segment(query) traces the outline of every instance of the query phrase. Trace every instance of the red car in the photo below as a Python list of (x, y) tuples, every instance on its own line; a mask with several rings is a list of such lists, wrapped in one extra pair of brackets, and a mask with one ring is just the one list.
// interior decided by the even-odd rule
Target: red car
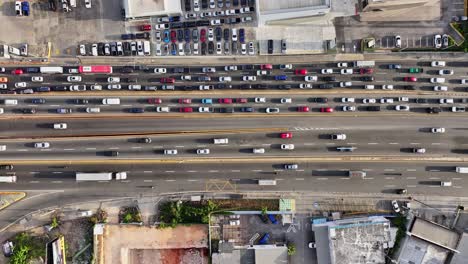
[(286, 139), (288, 138), (292, 138), (293, 136), (291, 132), (284, 132), (286, 133), (281, 133), (280, 136), (280, 138)]
[(224, 104), (232, 104), (232, 99), (230, 98), (220, 98), (218, 101), (219, 103)]
[(201, 42), (205, 42), (206, 40), (206, 29), (201, 29), (200, 36), (200, 40)]
[(193, 112), (193, 108), (189, 107), (183, 107), (179, 109), (179, 112)]
[(175, 79), (173, 78), (164, 78), (166, 77), (160, 79), (160, 83), (171, 83), (169, 84), (175, 83)]
[(409, 82), (417, 82), (417, 78), (412, 76), (408, 76), (410, 77), (404, 77), (404, 81)]
[(174, 43), (177, 41), (177, 34), (175, 30), (171, 30), (170, 34), (171, 42)]
[(295, 71), (295, 75), (307, 75), (308, 71), (305, 69), (296, 69)]
[(190, 98), (183, 98), (182, 100), (182, 98), (178, 100), (179, 104), (191, 104), (192, 102)]
[(12, 74), (19, 75), (24, 73), (22, 69), (16, 69), (12, 71)]
[(140, 28), (141, 31), (150, 31), (151, 29), (151, 25), (147, 24), (145, 25), (141, 25)]
[(273, 68), (272, 64), (262, 64), (264, 65), (260, 65), (260, 68), (263, 70), (272, 70)]
[(237, 98), (236, 101), (236, 103), (247, 103), (248, 101), (248, 99), (246, 98)]
[(332, 113), (334, 111), (333, 108), (329, 107), (322, 107), (321, 109), (320, 107), (320, 112), (325, 112)]
[(371, 68), (361, 68), (360, 70), (360, 74), (371, 74), (373, 73), (373, 69)]
[(162, 102), (163, 101), (159, 98), (149, 98), (148, 101), (149, 104), (161, 104)]
[(309, 112), (310, 110), (310, 108), (306, 106), (299, 106), (297, 109), (298, 112)]

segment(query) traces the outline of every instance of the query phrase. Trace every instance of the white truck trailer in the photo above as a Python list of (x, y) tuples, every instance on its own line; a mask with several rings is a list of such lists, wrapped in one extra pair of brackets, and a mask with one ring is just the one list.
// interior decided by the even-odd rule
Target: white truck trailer
[(113, 179), (118, 180), (122, 180), (127, 179), (127, 173), (125, 172), (109, 172), (91, 173), (77, 172), (76, 175), (76, 181), (109, 181)]

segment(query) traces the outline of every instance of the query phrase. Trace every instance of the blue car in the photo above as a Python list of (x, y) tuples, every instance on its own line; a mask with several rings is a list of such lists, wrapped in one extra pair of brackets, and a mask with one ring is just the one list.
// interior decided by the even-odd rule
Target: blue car
[(278, 81), (283, 81), (287, 80), (287, 76), (285, 75), (277, 75), (276, 77), (275, 75), (275, 80)]
[(144, 109), (142, 108), (131, 108), (127, 110), (129, 111), (127, 112), (132, 113), (144, 113)]
[(163, 40), (165, 43), (169, 43), (170, 41), (170, 34), (169, 30), (164, 30), (164, 34), (163, 32), (164, 35)]
[(21, 3), (22, 12), (24, 16), (29, 16), (29, 10), (30, 12), (29, 6), (29, 2), (25, 1)]
[(269, 220), (273, 223), (271, 224), (278, 224), (278, 222), (275, 216), (270, 214), (268, 214), (268, 216)]
[(212, 99), (210, 98), (204, 98), (200, 101), (204, 104), (212, 104)]
[(190, 42), (191, 38), (191, 33), (190, 29), (186, 28), (184, 32), (185, 41), (188, 42)]
[(239, 28), (239, 41), (242, 43), (246, 42), (245, 41), (245, 31), (242, 27), (240, 30)]
[(269, 233), (265, 233), (263, 237), (259, 240), (259, 244), (261, 245), (269, 243), (268, 242), (270, 237)]
[(171, 48), (171, 55), (177, 55), (177, 47), (175, 43), (172, 43)]

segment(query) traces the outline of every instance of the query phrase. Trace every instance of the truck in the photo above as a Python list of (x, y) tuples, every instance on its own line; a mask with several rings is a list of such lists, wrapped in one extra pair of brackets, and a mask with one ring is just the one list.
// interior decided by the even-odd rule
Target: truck
[(11, 183), (15, 183), (17, 179), (18, 178), (14, 175), (3, 175), (5, 176), (0, 176), (0, 182)]
[(362, 171), (349, 171), (348, 174), (349, 177), (358, 177), (362, 178), (366, 177), (366, 172)]
[(276, 185), (276, 180), (268, 179), (261, 179), (263, 180), (258, 180), (258, 185)]
[(354, 61), (353, 63), (353, 67), (374, 67), (375, 65), (375, 61)]
[(459, 173), (468, 173), (468, 167), (456, 167), (456, 172)]
[(76, 181), (109, 181), (113, 179), (118, 180), (122, 180), (127, 179), (127, 173), (125, 172), (102, 172), (94, 173), (76, 172)]
[(58, 73), (63, 74), (63, 67), (40, 67), (40, 72), (42, 73), (46, 73), (51, 74)]

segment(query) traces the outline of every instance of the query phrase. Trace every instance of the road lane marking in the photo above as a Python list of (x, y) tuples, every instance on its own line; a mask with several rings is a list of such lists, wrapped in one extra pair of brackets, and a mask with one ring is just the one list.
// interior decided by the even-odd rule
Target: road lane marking
[(406, 171), (410, 172), (411, 171), (418, 171), (415, 169), (407, 169)]
[(144, 182), (152, 182), (154, 180), (144, 180)]
[(433, 180), (440, 180), (440, 177), (431, 177), (428, 179)]
[(413, 145), (419, 145), (421, 143), (416, 143), (415, 144), (414, 142), (409, 144)]
[(152, 173), (154, 171), (144, 171), (144, 173)]
[(372, 171), (374, 170), (372, 169), (371, 169), (365, 168), (367, 169), (362, 169), (362, 170), (367, 172)]
[(51, 149), (42, 149), (39, 151), (51, 151)]
[(442, 186), (429, 185), (431, 186), (429, 186), (427, 187), (434, 188), (438, 188)]
[(195, 179), (188, 179), (187, 181), (191, 182), (195, 182), (199, 180)]
[(462, 188), (462, 186), (452, 186), (455, 188)]
[(341, 177), (343, 178), (339, 178), (342, 180), (350, 180), (350, 177)]
[(395, 169), (384, 169), (384, 171), (395, 171)]
[(433, 172), (440, 172), (440, 170), (435, 169), (433, 169), (429, 171)]
[(347, 143), (350, 145), (357, 145), (357, 143)]
[(29, 183), (39, 183), (39, 181), (29, 181)]
[(405, 187), (410, 188), (415, 188), (418, 186), (414, 185), (408, 185)]
[(72, 151), (76, 149), (74, 149), (63, 149), (66, 151)]
[(208, 172), (212, 173), (216, 173), (220, 171), (216, 170), (211, 170)]
[(184, 148), (184, 146), (174, 146), (177, 148)]
[(53, 181), (50, 183), (62, 183), (64, 181)]
[(206, 145), (197, 145), (198, 148), (202, 148), (206, 147)]
[(385, 177), (386, 180), (393, 180), (396, 178), (394, 177)]
[(328, 171), (328, 169), (316, 169), (316, 171)]
[(170, 179), (168, 179), (164, 181), (168, 182), (175, 182), (177, 180)]
[(304, 145), (315, 145), (315, 143), (304, 143)]
[(393, 188), (397, 186), (394, 185), (384, 185), (384, 188)]
[(283, 172), (285, 170), (278, 169), (273, 170), (276, 172)]
[(56, 174), (60, 174), (64, 172), (59, 171), (55, 171), (51, 173)]
[(270, 146), (272, 144), (262, 144), (262, 146)]
[(451, 178), (454, 180), (462, 180), (462, 178)]
[(317, 178), (317, 180), (328, 180), (328, 178), (327, 178), (319, 177), (321, 178)]
[(252, 172), (262, 172), (264, 170), (252, 170)]
[(398, 145), (400, 143), (395, 142), (392, 142), (388, 144), (394, 145)]
[(375, 178), (371, 177), (365, 177), (362, 179), (367, 180), (372, 180)]
[(240, 170), (231, 170), (231, 172), (240, 172)]
[(143, 147), (130, 147), (133, 149), (141, 149)]
[(373, 142), (371, 142), (367, 144), (371, 145), (377, 145), (379, 143)]
[(34, 172), (30, 172), (30, 174), (36, 174), (41, 172), (37, 172), (33, 171)]
[(117, 150), (120, 148), (118, 147), (112, 147), (108, 149)]
[(295, 178), (295, 180), (299, 181), (303, 181), (305, 179), (303, 178)]
[(303, 168), (302, 170), (295, 170), (298, 172), (304, 172)]
[(431, 143), (431, 145), (441, 145), (441, 143)]
[(86, 148), (86, 150), (96, 150), (96, 148)]
[(411, 180), (412, 179), (416, 179), (418, 177), (406, 177), (406, 179)]
[(167, 173), (174, 173), (176, 171), (164, 171)]
[(242, 179), (236, 179), (238, 178), (234, 179), (231, 179), (231, 181), (240, 181)]
[(16, 151), (28, 151), (28, 149), (19, 149)]
[(192, 173), (196, 173), (197, 171), (190, 170), (186, 172)]

